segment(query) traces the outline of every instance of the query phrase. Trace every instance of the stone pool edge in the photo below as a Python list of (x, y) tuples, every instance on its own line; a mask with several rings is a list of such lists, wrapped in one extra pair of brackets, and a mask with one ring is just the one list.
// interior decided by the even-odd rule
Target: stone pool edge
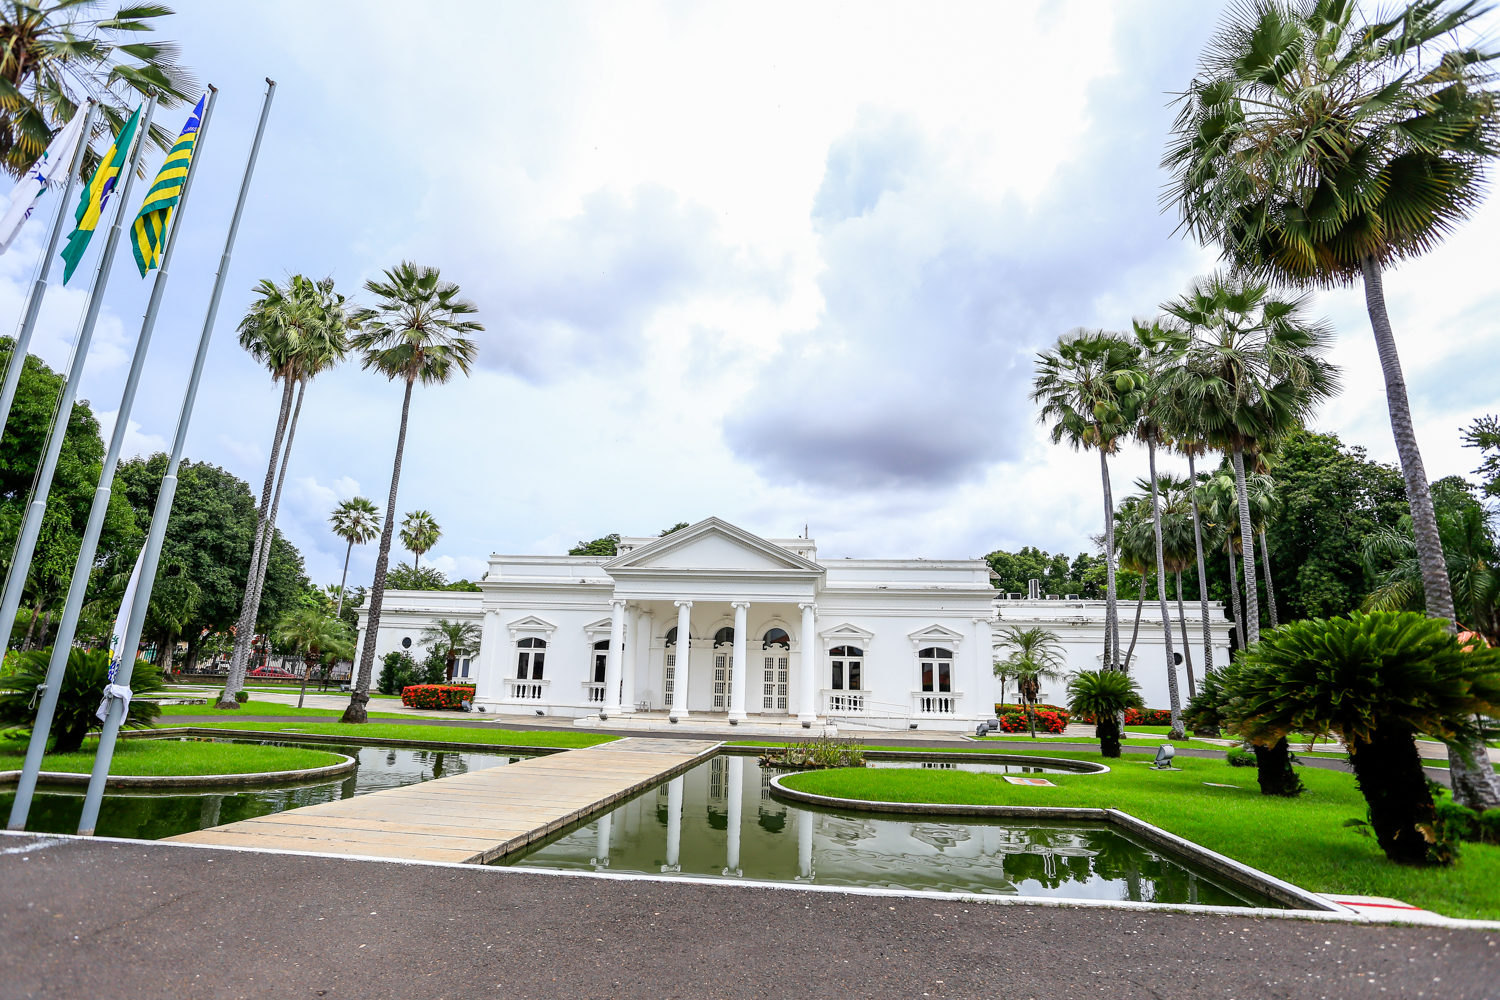
[(199, 736), (263, 742), (322, 743), (429, 750), (440, 752), (469, 752), (538, 756), (603, 746), (618, 739), (614, 738), (589, 747), (562, 747), (539, 745), (520, 745), (419, 740), (311, 733), (292, 731), (240, 730), (216, 727), (188, 727), (160, 728), (119, 734), (119, 738), (148, 739)]
[(773, 794), (795, 801), (823, 807), (895, 814), (1103, 821), (1122, 828), (1151, 843), (1183, 856), (1223, 876), (1298, 910), (1339, 912), (1344, 908), (1312, 892), (1211, 850), (1117, 809), (1088, 807), (981, 805), (946, 803), (908, 803), (853, 799), (815, 794), (782, 785), (782, 776), (775, 776), (770, 783)]
[[(201, 775), (109, 775), (106, 780), (106, 788), (137, 788), (217, 787), (228, 786), (272, 784), (313, 781), (340, 776), (356, 769), (358, 761), (348, 755), (332, 754), (343, 759), (338, 763), (312, 768), (283, 771)], [(61, 772), (43, 771), (38, 774), (38, 781), (45, 784), (88, 785), (91, 775), (86, 772)], [(0, 787), (18, 782), (22, 772), (18, 770), (0, 771)]]

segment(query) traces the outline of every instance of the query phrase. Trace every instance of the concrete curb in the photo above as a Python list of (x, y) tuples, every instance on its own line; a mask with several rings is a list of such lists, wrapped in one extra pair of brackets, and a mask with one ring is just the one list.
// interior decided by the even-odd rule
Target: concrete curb
[[(121, 732), (120, 738), (150, 739), (190, 735), (277, 742), (322, 743), (363, 746), (376, 746), (458, 752), (482, 752), (539, 756), (595, 747), (562, 747), (511, 745), (348, 736), (297, 732), (252, 730), (237, 730), (215, 727), (171, 727), (128, 734)], [(613, 738), (604, 742), (614, 742)]]
[[(339, 763), (313, 768), (284, 771), (209, 775), (148, 776), (110, 775), (106, 780), (106, 788), (145, 789), (187, 787), (216, 787), (314, 781), (335, 777), (357, 769), (357, 760), (344, 754), (333, 754), (343, 759)], [(49, 784), (88, 785), (91, 776), (87, 772), (39, 772), (38, 781)], [(18, 770), (0, 772), (0, 785), (18, 782), (22, 772)]]
[(1099, 821), (1119, 827), (1153, 846), (1185, 857), (1214, 872), (1296, 910), (1351, 912), (1348, 908), (1280, 879), (1229, 858), (1116, 809), (1108, 808), (988, 805), (971, 805), (948, 803), (906, 803), (853, 799), (814, 794), (786, 787), (782, 782), (784, 776), (776, 776), (770, 782), (772, 795), (821, 807), (896, 814)]

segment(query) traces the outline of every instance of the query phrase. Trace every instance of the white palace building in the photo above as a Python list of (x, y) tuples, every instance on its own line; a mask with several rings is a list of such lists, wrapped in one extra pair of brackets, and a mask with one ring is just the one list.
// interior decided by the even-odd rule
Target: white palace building
[[(421, 659), (421, 633), (438, 619), (474, 621), (483, 627), (478, 655), (461, 660), (456, 672), (476, 685), (474, 710), (505, 715), (572, 717), (580, 724), (655, 728), (677, 722), (821, 727), (964, 730), (992, 716), (1001, 691), (993, 671), (998, 629), (1011, 625), (1047, 627), (1062, 639), (1069, 671), (1097, 668), (1102, 658), (1104, 601), (1000, 594), (991, 584), (989, 567), (983, 559), (837, 559), (820, 562), (812, 539), (763, 539), (714, 517), (663, 537), (621, 538), (616, 557), (492, 555), (480, 592), (386, 591), (376, 657), (404, 648)], [(1147, 602), (1132, 669), (1151, 708), (1168, 705), (1165, 656), (1158, 603)], [(1210, 605), (1215, 664), (1226, 664), (1230, 627), (1217, 603)], [(1202, 632), (1196, 601), (1185, 608), (1195, 674), (1202, 676)], [(1135, 604), (1121, 602), (1123, 641), (1128, 644)], [(1043, 701), (1064, 699), (1064, 684), (1044, 684)], [(1178, 667), (1182, 700), (1187, 699), (1186, 677)], [(361, 638), (367, 625), (366, 610), (360, 609)]]

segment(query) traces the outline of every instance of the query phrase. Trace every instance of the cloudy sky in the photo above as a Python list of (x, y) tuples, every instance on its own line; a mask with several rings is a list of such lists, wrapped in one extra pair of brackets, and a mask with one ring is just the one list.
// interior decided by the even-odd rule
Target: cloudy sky
[[(604, 533), (644, 534), (715, 514), (765, 536), (797, 536), (809, 524), (824, 557), (964, 557), (1025, 544), (1081, 552), (1101, 521), (1097, 460), (1047, 444), (1026, 398), (1034, 354), (1072, 326), (1122, 328), (1214, 266), (1214, 255), (1178, 238), (1157, 204), (1171, 93), (1184, 87), (1221, 10), (1218, 3), (1133, 2), (629, 4), (180, 3), (164, 34), (181, 42), (186, 63), (221, 92), (126, 446), (130, 453), (162, 450), (170, 437), (267, 76), (280, 83), (187, 452), (260, 484), (280, 394), (236, 344), (233, 331), (257, 279), (332, 275), (347, 294), (403, 258), (437, 266), (475, 301), (486, 330), (473, 377), (416, 391), (398, 510), (430, 509), (445, 531), (431, 558), (451, 576), (477, 576), (490, 551), (554, 553)], [(1493, 265), (1500, 213), (1493, 200), (1439, 251), (1386, 277), (1430, 476), (1469, 472), (1478, 462), (1456, 434), (1475, 415), (1500, 410), (1500, 383), (1485, 375), (1500, 344)], [(385, 505), (402, 391), (351, 362), (311, 386), (279, 520), (318, 583), (337, 581), (344, 552), (324, 521), (337, 500), (362, 492)], [(1379, 371), (1359, 291), (1320, 294), (1315, 308), (1334, 322), (1349, 388), (1315, 423), (1394, 461)], [(126, 252), (118, 262), (80, 394), (110, 421), (148, 292)], [(52, 364), (65, 364), (85, 292), (50, 295), (35, 349)], [(36, 224), (0, 262), (0, 314), (18, 317), (43, 235)], [(1117, 491), (1144, 472), (1144, 456), (1128, 453), (1116, 466)], [(369, 580), (372, 546), (355, 552), (351, 584)], [(161, 114), (175, 132), (186, 109)]]

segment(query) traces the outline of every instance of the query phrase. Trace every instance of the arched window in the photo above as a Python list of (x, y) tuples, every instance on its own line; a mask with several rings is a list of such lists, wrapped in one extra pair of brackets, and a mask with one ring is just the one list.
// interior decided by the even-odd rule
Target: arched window
[(541, 680), (543, 677), (546, 641), (535, 637), (521, 638), (517, 643), (519, 650), (517, 673), (517, 679)]
[(861, 648), (853, 646), (838, 646), (830, 650), (831, 689), (837, 691), (843, 690), (858, 691), (862, 689), (862, 662), (864, 654)]
[(779, 645), (789, 650), (790, 640), (788, 633), (784, 629), (778, 628), (771, 628), (764, 634), (763, 641), (763, 649), (768, 649), (774, 645)]
[(920, 665), (922, 686), (922, 692), (952, 692), (952, 651), (941, 647), (927, 647), (918, 652)]
[(732, 645), (734, 640), (734, 629), (731, 627), (722, 627), (715, 633), (714, 640), (715, 647), (723, 645)]
[(674, 626), (668, 630), (665, 636), (665, 645), (672, 646), (676, 644), (677, 640), (678, 629)]
[(606, 639), (593, 643), (593, 682), (598, 683), (603, 683), (605, 679), (610, 641)]

